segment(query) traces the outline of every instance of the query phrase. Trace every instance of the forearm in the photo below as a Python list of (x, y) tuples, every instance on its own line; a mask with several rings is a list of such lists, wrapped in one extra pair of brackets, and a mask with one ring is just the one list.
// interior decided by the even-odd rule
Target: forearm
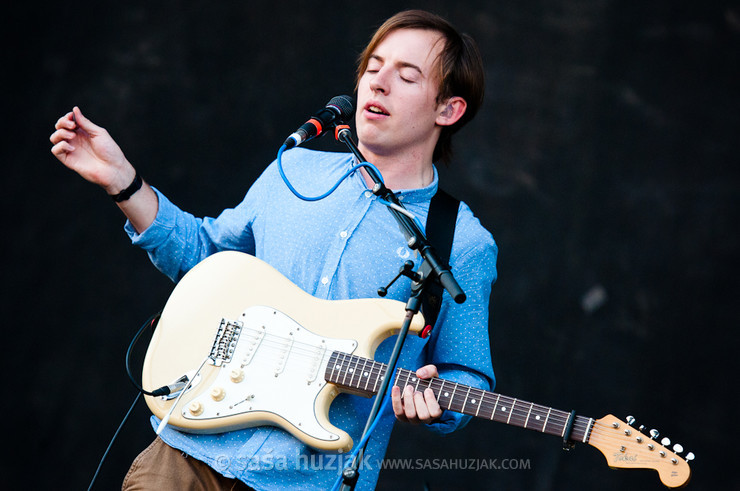
[(131, 224), (139, 234), (143, 233), (154, 221), (157, 215), (159, 204), (157, 195), (151, 187), (145, 181), (139, 190), (134, 193), (131, 197), (116, 204), (128, 219)]

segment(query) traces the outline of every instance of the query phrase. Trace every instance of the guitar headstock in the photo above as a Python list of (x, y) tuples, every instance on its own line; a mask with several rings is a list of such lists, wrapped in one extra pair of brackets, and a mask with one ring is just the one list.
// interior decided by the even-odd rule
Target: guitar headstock
[(630, 424), (626, 423), (612, 415), (608, 415), (595, 421), (590, 435), (588, 443), (600, 450), (607, 460), (610, 467), (615, 468), (644, 468), (655, 469), (659, 474), (661, 480), (664, 485), (671, 488), (684, 486), (689, 480), (691, 473), (688, 462), (694, 458), (693, 453), (687, 454), (685, 458), (677, 455), (683, 451), (681, 445), (674, 445), (674, 451), (665, 447), (671, 443), (666, 437), (659, 444), (657, 431), (651, 429), (651, 436), (647, 436), (638, 429), (633, 427), (634, 418), (628, 417)]

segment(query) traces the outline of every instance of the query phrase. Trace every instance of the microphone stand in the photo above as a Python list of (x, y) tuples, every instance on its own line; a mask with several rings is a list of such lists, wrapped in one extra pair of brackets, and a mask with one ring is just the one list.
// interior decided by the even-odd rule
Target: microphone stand
[[(417, 273), (412, 272), (408, 266), (403, 267), (397, 278), (404, 274), (413, 280), (412, 292), (406, 305), (406, 314), (388, 364), (387, 370), (377, 394), (360, 441), (364, 440), (378, 414), (392, 377), (391, 371), (395, 366), (401, 351), (414, 315), (419, 312), (426, 285), (431, 281), (438, 280), (456, 303), (463, 303), (467, 297), (444, 262), (438, 258), (436, 252), (416, 222), (391, 190), (384, 185), (381, 177), (373, 167), (368, 166), (364, 167), (374, 184), (372, 192), (393, 205), (388, 208), (406, 237), (409, 248), (419, 251), (424, 260)], [(367, 442), (352, 461), (350, 466), (343, 470), (342, 477), (343, 481), (341, 490), (349, 489), (353, 490), (359, 477), (359, 468)], [(368, 162), (353, 141), (348, 126), (337, 126), (336, 138), (345, 144), (360, 162)]]

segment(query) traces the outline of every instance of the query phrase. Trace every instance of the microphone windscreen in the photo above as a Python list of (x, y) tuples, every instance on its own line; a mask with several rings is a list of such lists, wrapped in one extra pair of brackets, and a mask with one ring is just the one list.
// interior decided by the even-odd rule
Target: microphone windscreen
[(341, 120), (346, 123), (353, 115), (355, 110), (352, 98), (346, 95), (340, 95), (332, 98), (327, 105), (334, 107), (339, 111)]

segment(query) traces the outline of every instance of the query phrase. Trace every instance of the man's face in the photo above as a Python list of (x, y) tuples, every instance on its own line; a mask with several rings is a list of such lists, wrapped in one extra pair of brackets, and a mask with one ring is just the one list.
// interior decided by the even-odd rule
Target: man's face
[(356, 119), (358, 139), (362, 147), (378, 156), (394, 156), (417, 157), (430, 160), (438, 138), (440, 128), (435, 124), (442, 107), (436, 101), (439, 86), (435, 68), (436, 60), (444, 45), (441, 34), (435, 31), (415, 29), (397, 29), (387, 34), (371, 55), (365, 72), (361, 75), (358, 86), (358, 108)]

